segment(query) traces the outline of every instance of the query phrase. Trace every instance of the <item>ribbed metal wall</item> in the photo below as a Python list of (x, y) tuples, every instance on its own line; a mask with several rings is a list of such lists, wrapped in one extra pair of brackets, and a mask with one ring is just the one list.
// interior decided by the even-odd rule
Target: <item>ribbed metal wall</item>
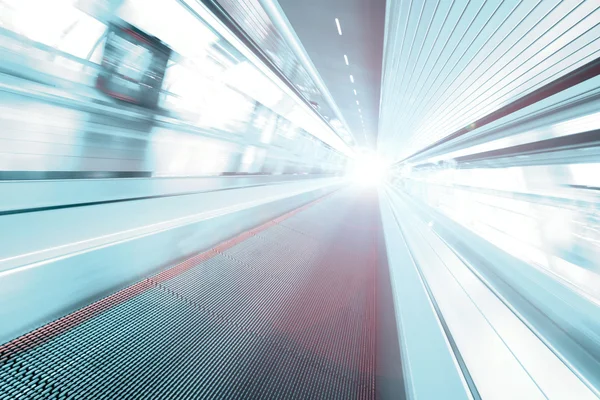
[(380, 116), (379, 150), (395, 160), (403, 159), (509, 103), (560, 77), (598, 57), (600, 53), (600, 3), (596, 0), (519, 0), (497, 1), (445, 0), (388, 0), (387, 6)]

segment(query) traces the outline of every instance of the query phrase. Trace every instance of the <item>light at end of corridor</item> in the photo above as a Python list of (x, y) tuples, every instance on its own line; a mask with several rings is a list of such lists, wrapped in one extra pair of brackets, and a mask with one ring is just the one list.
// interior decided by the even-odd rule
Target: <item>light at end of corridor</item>
[(385, 183), (387, 179), (388, 169), (388, 163), (376, 154), (363, 154), (354, 159), (353, 165), (351, 171), (351, 177), (354, 183), (363, 186), (369, 186), (373, 187), (381, 185)]

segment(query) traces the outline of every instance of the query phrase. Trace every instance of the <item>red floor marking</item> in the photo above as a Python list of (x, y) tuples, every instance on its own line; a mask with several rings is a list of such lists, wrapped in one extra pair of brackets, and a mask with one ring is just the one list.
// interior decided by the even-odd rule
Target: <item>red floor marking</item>
[(201, 263), (253, 236), (318, 203), (333, 194), (329, 193), (313, 201), (243, 233), (193, 257), (182, 262), (154, 276), (147, 278), (120, 291), (102, 299), (61, 318), (36, 329), (0, 346), (0, 361), (24, 351), (34, 348), (92, 318), (107, 310), (125, 302), (137, 296), (154, 287), (158, 284), (173, 278)]

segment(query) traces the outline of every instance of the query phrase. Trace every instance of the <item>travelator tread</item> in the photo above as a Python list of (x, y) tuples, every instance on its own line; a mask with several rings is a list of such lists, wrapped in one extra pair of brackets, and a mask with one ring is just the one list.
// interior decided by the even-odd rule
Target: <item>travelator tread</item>
[(169, 398), (225, 398), (375, 399), (375, 233), (377, 216), (376, 197), (344, 190), (278, 218), (171, 268), (12, 341), (0, 347), (0, 397), (11, 399)]

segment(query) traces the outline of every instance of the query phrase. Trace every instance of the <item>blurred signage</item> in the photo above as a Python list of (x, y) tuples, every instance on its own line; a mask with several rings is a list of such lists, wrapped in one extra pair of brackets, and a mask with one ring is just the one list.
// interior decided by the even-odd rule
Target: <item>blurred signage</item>
[(157, 108), (160, 92), (171, 50), (157, 38), (149, 35), (126, 23), (120, 23), (109, 23), (103, 56), (101, 64), (102, 68), (97, 78), (96, 86), (100, 90), (111, 97), (149, 108)]

